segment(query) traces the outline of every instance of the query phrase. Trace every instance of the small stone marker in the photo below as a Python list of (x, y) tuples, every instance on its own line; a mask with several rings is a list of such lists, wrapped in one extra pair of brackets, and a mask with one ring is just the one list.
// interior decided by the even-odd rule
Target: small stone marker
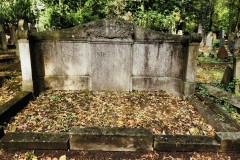
[(113, 151), (138, 151), (142, 152), (149, 151), (153, 151), (153, 137), (151, 132), (145, 129), (129, 128), (108, 128), (88, 127), (73, 127), (70, 132), (70, 150), (92, 150)]
[(6, 36), (2, 25), (0, 25), (0, 50), (7, 50), (7, 47)]
[(221, 151), (239, 151), (240, 149), (240, 132), (217, 132), (216, 134), (216, 138), (221, 144)]
[(228, 57), (228, 53), (225, 47), (226, 46), (221, 46), (218, 52), (217, 56), (218, 58), (223, 59)]
[(228, 65), (225, 70), (222, 81), (220, 82), (223, 84), (228, 85), (231, 81), (232, 83), (233, 77), (233, 67), (230, 65)]

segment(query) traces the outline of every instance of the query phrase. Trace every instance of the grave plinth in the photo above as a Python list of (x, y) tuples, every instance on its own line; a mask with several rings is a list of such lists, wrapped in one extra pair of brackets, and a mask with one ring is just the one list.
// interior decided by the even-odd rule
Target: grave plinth
[(125, 21), (114, 19), (105, 19), (93, 22), (71, 28), (58, 31), (49, 31), (33, 33), (29, 36), (29, 40), (32, 69), (32, 79), (35, 91), (40, 91), (46, 88), (61, 90), (79, 90), (83, 89), (96, 90), (104, 90), (127, 91), (137, 90), (144, 91), (155, 91), (164, 90), (172, 94), (179, 96), (188, 96), (194, 93), (194, 87), (196, 64), (196, 56), (201, 37), (199, 34), (192, 36), (182, 36), (162, 33), (155, 31), (139, 27)]

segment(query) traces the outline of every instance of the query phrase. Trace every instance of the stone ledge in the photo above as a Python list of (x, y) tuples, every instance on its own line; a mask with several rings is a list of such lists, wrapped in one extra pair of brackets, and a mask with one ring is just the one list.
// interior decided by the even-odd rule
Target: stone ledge
[(220, 145), (214, 138), (206, 136), (199, 136), (179, 135), (175, 135), (177, 136), (171, 135), (158, 135), (160, 136), (155, 136), (154, 141), (154, 150), (161, 151), (175, 151), (186, 152), (184, 151), (190, 152), (194, 151), (199, 152), (205, 151), (212, 152), (216, 152), (220, 149)]
[(28, 103), (33, 97), (32, 93), (24, 91), (19, 93), (13, 98), (1, 106), (0, 107), (0, 124), (2, 124), (7, 121), (18, 112), (24, 107), (28, 104)]
[(220, 142), (221, 146), (221, 150), (222, 152), (235, 151), (240, 151), (240, 132), (217, 132), (216, 137), (216, 139)]
[(13, 133), (7, 133), (0, 141), (0, 147), (6, 149), (12, 150), (27, 149), (47, 150), (67, 150), (69, 147), (69, 143), (68, 145), (69, 139), (69, 133), (39, 133), (15, 132)]
[(0, 140), (4, 135), (4, 131), (3, 126), (0, 126)]
[[(238, 132), (240, 129), (239, 125), (237, 124), (235, 120), (234, 120), (222, 110), (213, 103), (210, 99), (206, 97), (202, 97), (201, 95), (197, 94), (198, 98), (200, 98), (200, 100), (196, 99), (193, 98), (195, 97), (188, 98), (188, 99), (193, 105), (205, 120), (208, 123), (218, 132)], [(204, 104), (199, 100), (207, 102)]]
[(153, 151), (153, 137), (152, 133), (148, 130), (144, 129), (132, 128), (107, 128), (87, 127), (75, 127), (71, 130), (70, 135), (70, 149), (73, 150), (91, 150), (112, 151), (138, 151), (142, 152)]

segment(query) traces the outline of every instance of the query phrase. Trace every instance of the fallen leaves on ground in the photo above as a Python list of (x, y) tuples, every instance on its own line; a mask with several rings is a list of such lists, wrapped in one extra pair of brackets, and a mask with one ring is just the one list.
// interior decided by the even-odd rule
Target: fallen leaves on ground
[(6, 102), (14, 97), (21, 89), (21, 72), (17, 71), (7, 71), (3, 72), (0, 72), (0, 77), (7, 77), (5, 78), (4, 78), (4, 82), (2, 87), (0, 87), (0, 105)]
[(214, 131), (212, 127), (204, 122), (203, 118), (199, 115), (193, 106), (186, 101), (163, 92), (115, 92), (111, 91), (99, 92), (92, 92), (87, 90), (79, 91), (59, 91), (47, 90), (40, 95), (35, 101), (33, 101), (14, 117), (6, 127), (7, 132), (13, 131), (38, 132), (62, 132), (69, 131), (74, 126), (87, 126), (110, 127), (148, 128), (155, 134), (159, 134), (204, 135), (214, 136)]

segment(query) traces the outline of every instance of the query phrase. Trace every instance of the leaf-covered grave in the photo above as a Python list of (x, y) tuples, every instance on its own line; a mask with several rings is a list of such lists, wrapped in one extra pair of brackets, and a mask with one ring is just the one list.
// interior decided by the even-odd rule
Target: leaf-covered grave
[(99, 91), (94, 92), (86, 90), (80, 91), (59, 91), (47, 90), (33, 101), (14, 117), (12, 119), (9, 124), (6, 124), (6, 132), (15, 131), (20, 132), (24, 131), (43, 132), (62, 132), (69, 131), (74, 126), (87, 126), (110, 127), (115, 127), (146, 128), (151, 130), (155, 134), (164, 134), (199, 135), (205, 135), (214, 136), (214, 129), (204, 121), (204, 120), (190, 103), (178, 97), (175, 97), (164, 92), (127, 92)]

